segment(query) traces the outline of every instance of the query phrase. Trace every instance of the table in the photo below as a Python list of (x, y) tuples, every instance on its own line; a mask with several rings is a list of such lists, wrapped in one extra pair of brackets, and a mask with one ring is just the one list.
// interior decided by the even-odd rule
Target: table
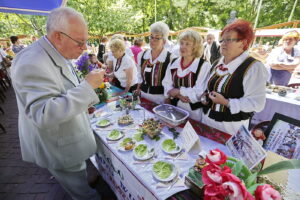
[[(95, 124), (99, 119), (92, 119), (92, 128), (98, 137), (97, 140), (99, 148), (97, 153), (96, 160), (99, 170), (101, 174), (115, 192), (118, 199), (133, 199), (137, 200), (141, 199), (148, 200), (163, 200), (176, 193), (188, 189), (184, 184), (182, 187), (173, 187), (169, 190), (165, 187), (161, 188), (157, 188), (158, 182), (153, 178), (151, 169), (153, 163), (141, 164), (137, 164), (133, 157), (133, 152), (123, 152), (118, 150), (118, 143), (114, 143), (106, 141), (106, 135), (109, 134), (110, 130), (114, 128), (120, 128), (116, 123), (110, 127), (101, 129), (97, 128)], [(136, 131), (136, 124), (141, 123), (146, 118), (154, 117), (152, 113), (139, 106), (140, 111), (130, 111), (136, 123), (133, 126), (123, 127), (126, 136), (132, 136)], [(172, 134), (168, 131), (167, 127), (164, 127), (160, 141), (155, 141), (151, 140), (146, 136), (143, 142), (155, 148), (157, 156), (154, 160), (165, 160), (167, 156), (161, 149), (160, 145), (163, 140), (167, 138), (172, 138)], [(189, 153), (185, 155), (187, 160), (169, 159), (169, 161), (174, 162), (177, 167), (180, 168), (180, 174), (187, 175), (189, 168), (193, 166), (198, 155)], [(230, 153), (224, 145), (211, 140), (202, 136), (198, 136), (201, 142), (202, 149), (207, 151), (211, 149), (218, 148), (228, 154)], [(100, 108), (104, 113), (109, 113), (110, 117), (108, 118), (115, 120), (124, 113), (112, 111), (112, 105), (114, 101)], [(182, 143), (180, 137), (176, 141), (176, 143), (181, 144)]]
[(282, 97), (280, 96), (276, 93), (271, 93), (273, 94), (266, 94), (266, 103), (264, 108), (261, 112), (255, 113), (251, 121), (252, 124), (256, 124), (263, 121), (270, 121), (276, 112), (296, 119), (300, 119), (300, 101), (296, 100), (295, 99), (295, 94), (289, 93), (286, 97)]

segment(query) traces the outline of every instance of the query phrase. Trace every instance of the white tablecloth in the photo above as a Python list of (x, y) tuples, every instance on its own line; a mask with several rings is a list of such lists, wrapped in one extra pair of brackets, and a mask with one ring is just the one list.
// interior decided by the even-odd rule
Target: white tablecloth
[[(182, 187), (173, 187), (169, 190), (166, 188), (158, 188), (156, 187), (158, 183), (152, 176), (152, 163), (148, 164), (143, 168), (144, 164), (134, 164), (133, 151), (125, 152), (118, 150), (118, 143), (112, 143), (107, 141), (106, 138), (112, 128), (120, 128), (117, 123), (103, 130), (96, 127), (94, 123), (98, 120), (92, 119), (92, 126), (96, 134), (99, 136), (98, 165), (100, 172), (103, 177), (110, 185), (119, 199), (136, 199), (134, 200), (143, 199), (147, 200), (158, 199), (164, 199), (180, 191), (187, 189), (186, 186)], [(183, 175), (187, 175), (189, 168), (193, 166), (198, 155), (187, 154), (187, 160), (181, 160), (178, 159), (174, 160), (166, 159), (167, 155), (161, 150), (161, 142), (167, 138), (172, 138), (172, 135), (165, 126), (159, 141), (150, 140), (149, 138), (145, 136), (143, 143), (147, 143), (150, 146), (155, 148), (155, 151), (158, 156), (154, 160), (168, 160), (174, 163)], [(227, 147), (223, 145), (203, 137), (199, 136), (203, 150), (209, 151), (207, 150), (218, 148), (228, 154), (229, 154)], [(131, 111), (130, 115), (134, 116), (135, 124), (141, 123), (144, 119), (143, 111)], [(119, 112), (112, 112), (108, 105), (100, 109), (107, 111), (105, 112), (112, 114), (109, 118), (116, 121), (119, 116), (125, 113)], [(125, 130), (125, 137), (130, 137), (137, 131), (133, 129)], [(146, 118), (153, 117), (152, 113), (145, 111)], [(176, 141), (179, 144), (181, 144), (180, 136)]]
[(282, 97), (280, 96), (276, 93), (271, 93), (273, 94), (266, 94), (267, 99), (266, 100), (265, 108), (260, 112), (255, 114), (252, 119), (251, 124), (256, 124), (262, 121), (270, 121), (276, 112), (296, 119), (300, 119), (300, 101), (296, 100), (295, 99), (295, 94), (289, 93), (286, 97)]

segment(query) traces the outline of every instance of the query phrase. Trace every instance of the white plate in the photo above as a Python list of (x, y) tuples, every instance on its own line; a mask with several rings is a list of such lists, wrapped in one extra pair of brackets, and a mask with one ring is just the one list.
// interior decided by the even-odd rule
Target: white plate
[[(182, 149), (182, 147), (177, 144), (176, 145), (176, 146), (175, 150), (169, 151), (165, 150), (163, 147), (163, 145), (162, 145), (165, 140), (161, 143), (161, 147), (163, 151), (164, 152), (171, 155), (180, 153)], [(175, 141), (173, 142), (177, 143)]]
[(153, 168), (155, 164), (156, 163), (160, 161), (155, 162), (152, 166), (152, 174), (155, 179), (162, 182), (168, 182), (172, 180), (176, 177), (178, 172), (176, 166), (172, 163), (168, 161), (163, 160), (159, 160), (161, 161), (172, 165), (172, 171), (168, 178), (163, 179), (157, 176), (157, 175), (153, 170)]
[(131, 140), (134, 142), (134, 145), (132, 149), (126, 150), (125, 147), (121, 146), (121, 143), (127, 138), (129, 137), (127, 137), (125, 138), (118, 143), (118, 150), (127, 152), (128, 151), (132, 151), (136, 145), (136, 144), (135, 140)]
[[(140, 144), (138, 145), (134, 148), (133, 154), (135, 159), (140, 160), (147, 160), (153, 157), (155, 152), (154, 149), (155, 148), (148, 148), (150, 147), (146, 144)], [(135, 148), (136, 148), (140, 145), (146, 145), (147, 147), (147, 153), (145, 155), (141, 156), (137, 155), (135, 151)]]
[(109, 136), (111, 132), (108, 133), (106, 137), (107, 140), (112, 141), (116, 141), (122, 138), (123, 136), (124, 138), (124, 134), (125, 135), (123, 131), (119, 131), (120, 133), (118, 137), (116, 138), (110, 138)]
[(100, 128), (104, 128), (109, 126), (113, 123), (108, 119), (105, 119), (109, 121), (109, 123), (103, 126), (98, 124), (100, 121), (105, 120), (103, 119), (101, 120), (100, 120), (96, 122), (96, 126)]

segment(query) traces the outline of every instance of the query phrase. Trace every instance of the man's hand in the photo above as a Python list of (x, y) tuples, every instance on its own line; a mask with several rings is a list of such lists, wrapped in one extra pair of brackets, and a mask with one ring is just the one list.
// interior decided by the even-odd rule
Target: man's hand
[(94, 89), (98, 88), (98, 87), (102, 84), (105, 72), (106, 71), (99, 69), (95, 69), (97, 70), (94, 70), (87, 74), (87, 77), (86, 75), (85, 79), (93, 88)]

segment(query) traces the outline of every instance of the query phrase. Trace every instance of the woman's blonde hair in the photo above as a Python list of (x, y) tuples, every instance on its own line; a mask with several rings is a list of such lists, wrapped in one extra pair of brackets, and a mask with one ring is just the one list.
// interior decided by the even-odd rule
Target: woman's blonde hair
[(282, 40), (289, 39), (287, 38), (292, 38), (296, 40), (297, 42), (300, 38), (300, 34), (295, 30), (294, 31), (290, 31), (286, 33), (285, 34), (282, 38)]
[(126, 48), (125, 45), (124, 41), (119, 39), (113, 39), (115, 40), (111, 40), (109, 44), (109, 48), (113, 51), (116, 50), (120, 50), (125, 51)]
[(197, 32), (193, 30), (188, 30), (186, 31), (181, 33), (178, 39), (179, 43), (183, 40), (193, 41), (193, 51), (192, 55), (195, 57), (201, 57), (203, 54), (203, 39), (201, 35)]

